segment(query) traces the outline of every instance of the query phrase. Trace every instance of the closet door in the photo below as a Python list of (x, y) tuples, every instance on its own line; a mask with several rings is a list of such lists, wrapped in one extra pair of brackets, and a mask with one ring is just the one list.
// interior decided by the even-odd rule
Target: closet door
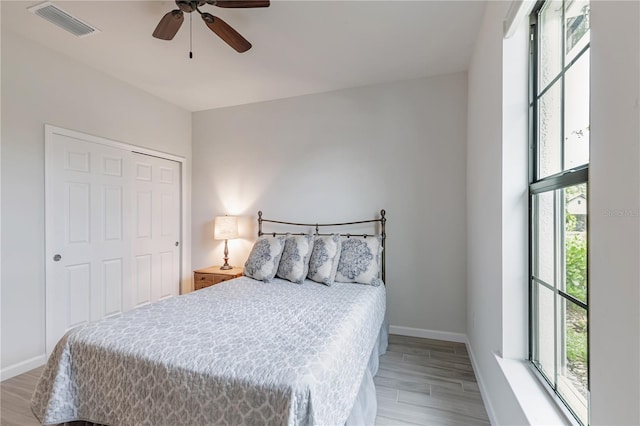
[(46, 151), (46, 323), (46, 350), (49, 355), (61, 336), (73, 327), (106, 317), (119, 314), (132, 308), (133, 302), (130, 296), (131, 251), (130, 224), (131, 208), (131, 151), (92, 142), (91, 137), (75, 133), (60, 134), (55, 132), (47, 132)]
[(71, 328), (110, 316), (115, 316), (134, 308), (162, 299), (178, 295), (180, 286), (181, 172), (180, 163), (134, 152), (126, 145), (73, 131), (46, 126), (45, 148), (46, 286), (46, 351), (49, 356), (60, 338)]
[(174, 296), (179, 294), (180, 244), (180, 163), (143, 154), (133, 153), (133, 197), (132, 202), (134, 226), (132, 238), (132, 280), (132, 298), (136, 307)]

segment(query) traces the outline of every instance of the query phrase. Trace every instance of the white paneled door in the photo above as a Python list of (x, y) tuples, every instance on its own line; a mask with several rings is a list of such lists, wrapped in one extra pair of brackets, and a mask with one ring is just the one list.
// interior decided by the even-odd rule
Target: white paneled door
[(179, 294), (180, 237), (180, 163), (135, 153), (116, 144), (109, 145), (102, 139), (70, 131), (55, 131), (48, 127), (46, 142), (46, 352), (50, 354), (58, 340), (71, 328), (106, 317), (118, 315), (137, 306)]
[(134, 183), (133, 188), (133, 256), (132, 273), (133, 300), (136, 307), (161, 299), (178, 295), (179, 268), (180, 194), (180, 164), (170, 160), (134, 153), (133, 158)]

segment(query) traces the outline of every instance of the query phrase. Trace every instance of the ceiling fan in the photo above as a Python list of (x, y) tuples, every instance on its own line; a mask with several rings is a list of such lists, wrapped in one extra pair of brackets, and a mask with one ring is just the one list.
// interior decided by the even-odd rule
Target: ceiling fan
[(184, 21), (184, 13), (198, 12), (206, 25), (224, 41), (240, 53), (247, 51), (252, 47), (251, 43), (225, 22), (221, 19), (199, 9), (202, 5), (209, 4), (215, 6), (226, 8), (244, 8), (267, 7), (271, 4), (269, 0), (205, 0), (189, 1), (175, 0), (178, 9), (169, 12), (161, 19), (153, 33), (153, 37), (164, 40), (172, 40)]

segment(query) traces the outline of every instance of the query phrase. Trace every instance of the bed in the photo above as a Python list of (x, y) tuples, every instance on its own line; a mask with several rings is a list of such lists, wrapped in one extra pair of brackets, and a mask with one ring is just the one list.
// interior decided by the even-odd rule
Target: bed
[[(198, 424), (233, 425), (245, 424), (306, 425), (373, 424), (376, 408), (373, 376), (377, 370), (378, 356), (385, 351), (387, 330), (385, 318), (386, 287), (337, 282), (330, 286), (309, 280), (298, 284), (277, 278), (267, 282), (242, 277), (188, 294), (142, 307), (117, 317), (95, 322), (69, 331), (56, 346), (45, 367), (32, 398), (32, 410), (42, 424), (55, 424), (76, 421), (115, 425), (149, 424), (154, 425)], [(384, 214), (379, 219), (341, 224), (313, 224), (316, 235), (322, 235), (320, 228), (371, 223), (380, 224), (384, 243)], [(265, 220), (259, 212), (259, 235), (263, 235), (263, 223), (299, 226), (310, 225)], [(384, 267), (379, 275), (384, 280)]]

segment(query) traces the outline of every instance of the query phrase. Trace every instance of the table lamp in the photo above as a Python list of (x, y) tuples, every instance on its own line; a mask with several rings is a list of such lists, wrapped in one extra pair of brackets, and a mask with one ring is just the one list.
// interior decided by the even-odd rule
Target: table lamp
[(233, 216), (223, 216), (219, 216), (215, 217), (214, 232), (214, 240), (225, 240), (224, 257), (224, 265), (219, 269), (224, 270), (232, 269), (228, 262), (228, 246), (227, 241), (230, 239), (238, 238), (238, 230), (237, 217)]

